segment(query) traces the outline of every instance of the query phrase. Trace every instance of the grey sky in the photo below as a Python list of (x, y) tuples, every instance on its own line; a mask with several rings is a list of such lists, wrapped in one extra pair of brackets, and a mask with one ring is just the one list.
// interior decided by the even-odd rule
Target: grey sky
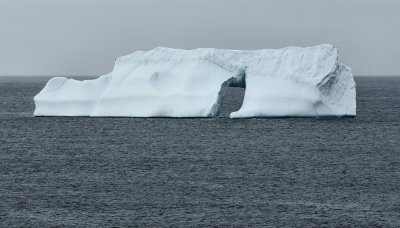
[(330, 43), (340, 47), (340, 61), (352, 67), (354, 75), (400, 75), (400, 0), (250, 0), (204, 0), (200, 1), (190, 0), (0, 0), (0, 75), (99, 75), (111, 72), (115, 57), (128, 54), (137, 50), (147, 50), (159, 46), (183, 48), (211, 47), (233, 49), (249, 49), (278, 48), (288, 46), (310, 46), (322, 43)]

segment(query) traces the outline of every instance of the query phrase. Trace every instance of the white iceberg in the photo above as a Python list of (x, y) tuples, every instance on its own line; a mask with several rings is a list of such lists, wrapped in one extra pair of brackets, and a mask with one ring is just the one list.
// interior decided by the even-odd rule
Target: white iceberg
[(34, 116), (116, 116), (139, 117), (212, 117), (217, 115), (224, 95), (228, 86), (240, 86), (246, 88), (242, 107), (236, 112), (231, 113), (231, 118), (300, 116), (356, 116), (356, 98), (355, 83), (349, 67), (338, 63), (338, 53), (336, 47), (326, 44), (308, 48), (292, 47), (275, 50), (270, 49), (251, 51), (208, 49), (182, 50), (167, 48), (158, 48), (145, 52), (139, 51), (127, 56), (116, 59), (114, 70), (109, 74), (93, 80), (80, 81), (58, 77), (49, 80), (45, 87), (34, 99), (36, 106)]

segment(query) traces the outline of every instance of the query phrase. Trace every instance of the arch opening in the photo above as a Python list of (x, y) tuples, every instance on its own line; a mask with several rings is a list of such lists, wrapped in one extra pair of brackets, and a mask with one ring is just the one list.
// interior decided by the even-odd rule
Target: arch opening
[(215, 107), (217, 109), (215, 112), (215, 116), (220, 117), (229, 117), (232, 112), (238, 111), (241, 107), (243, 103), (246, 85), (246, 68), (240, 68), (235, 76), (226, 81), (221, 85), (221, 89), (219, 93), (219, 98), (217, 103)]

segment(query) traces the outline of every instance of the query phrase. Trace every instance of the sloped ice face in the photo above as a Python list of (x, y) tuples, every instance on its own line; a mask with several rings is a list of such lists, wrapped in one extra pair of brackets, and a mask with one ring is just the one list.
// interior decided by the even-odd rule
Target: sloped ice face
[(245, 97), (241, 109), (231, 114), (231, 118), (295, 116), (352, 116), (356, 115), (355, 84), (349, 68), (337, 63), (337, 49), (330, 45), (320, 45), (315, 47), (307, 48), (292, 47), (276, 50), (243, 51), (208, 49), (182, 50), (163, 48), (157, 48), (147, 52), (137, 52), (117, 59), (114, 69), (111, 73), (94, 80), (80, 81), (58, 77), (50, 80), (42, 91), (34, 98), (36, 106), (34, 115), (39, 116), (119, 116), (142, 117), (212, 117), (218, 114), (220, 103), (227, 87), (231, 85), (246, 87)]

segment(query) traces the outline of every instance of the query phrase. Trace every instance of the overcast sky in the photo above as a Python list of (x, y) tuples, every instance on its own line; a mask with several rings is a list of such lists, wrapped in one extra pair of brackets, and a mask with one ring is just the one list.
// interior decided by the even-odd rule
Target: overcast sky
[(279, 48), (287, 46), (310, 46), (322, 43), (330, 43), (339, 47), (340, 61), (352, 67), (354, 75), (400, 75), (400, 0), (197, 0), (16, 0), (0, 0), (0, 75), (102, 75), (111, 71), (116, 57), (128, 54), (137, 50), (148, 50), (158, 46), (163, 46), (188, 49), (200, 47), (210, 47), (230, 49), (250, 49)]

